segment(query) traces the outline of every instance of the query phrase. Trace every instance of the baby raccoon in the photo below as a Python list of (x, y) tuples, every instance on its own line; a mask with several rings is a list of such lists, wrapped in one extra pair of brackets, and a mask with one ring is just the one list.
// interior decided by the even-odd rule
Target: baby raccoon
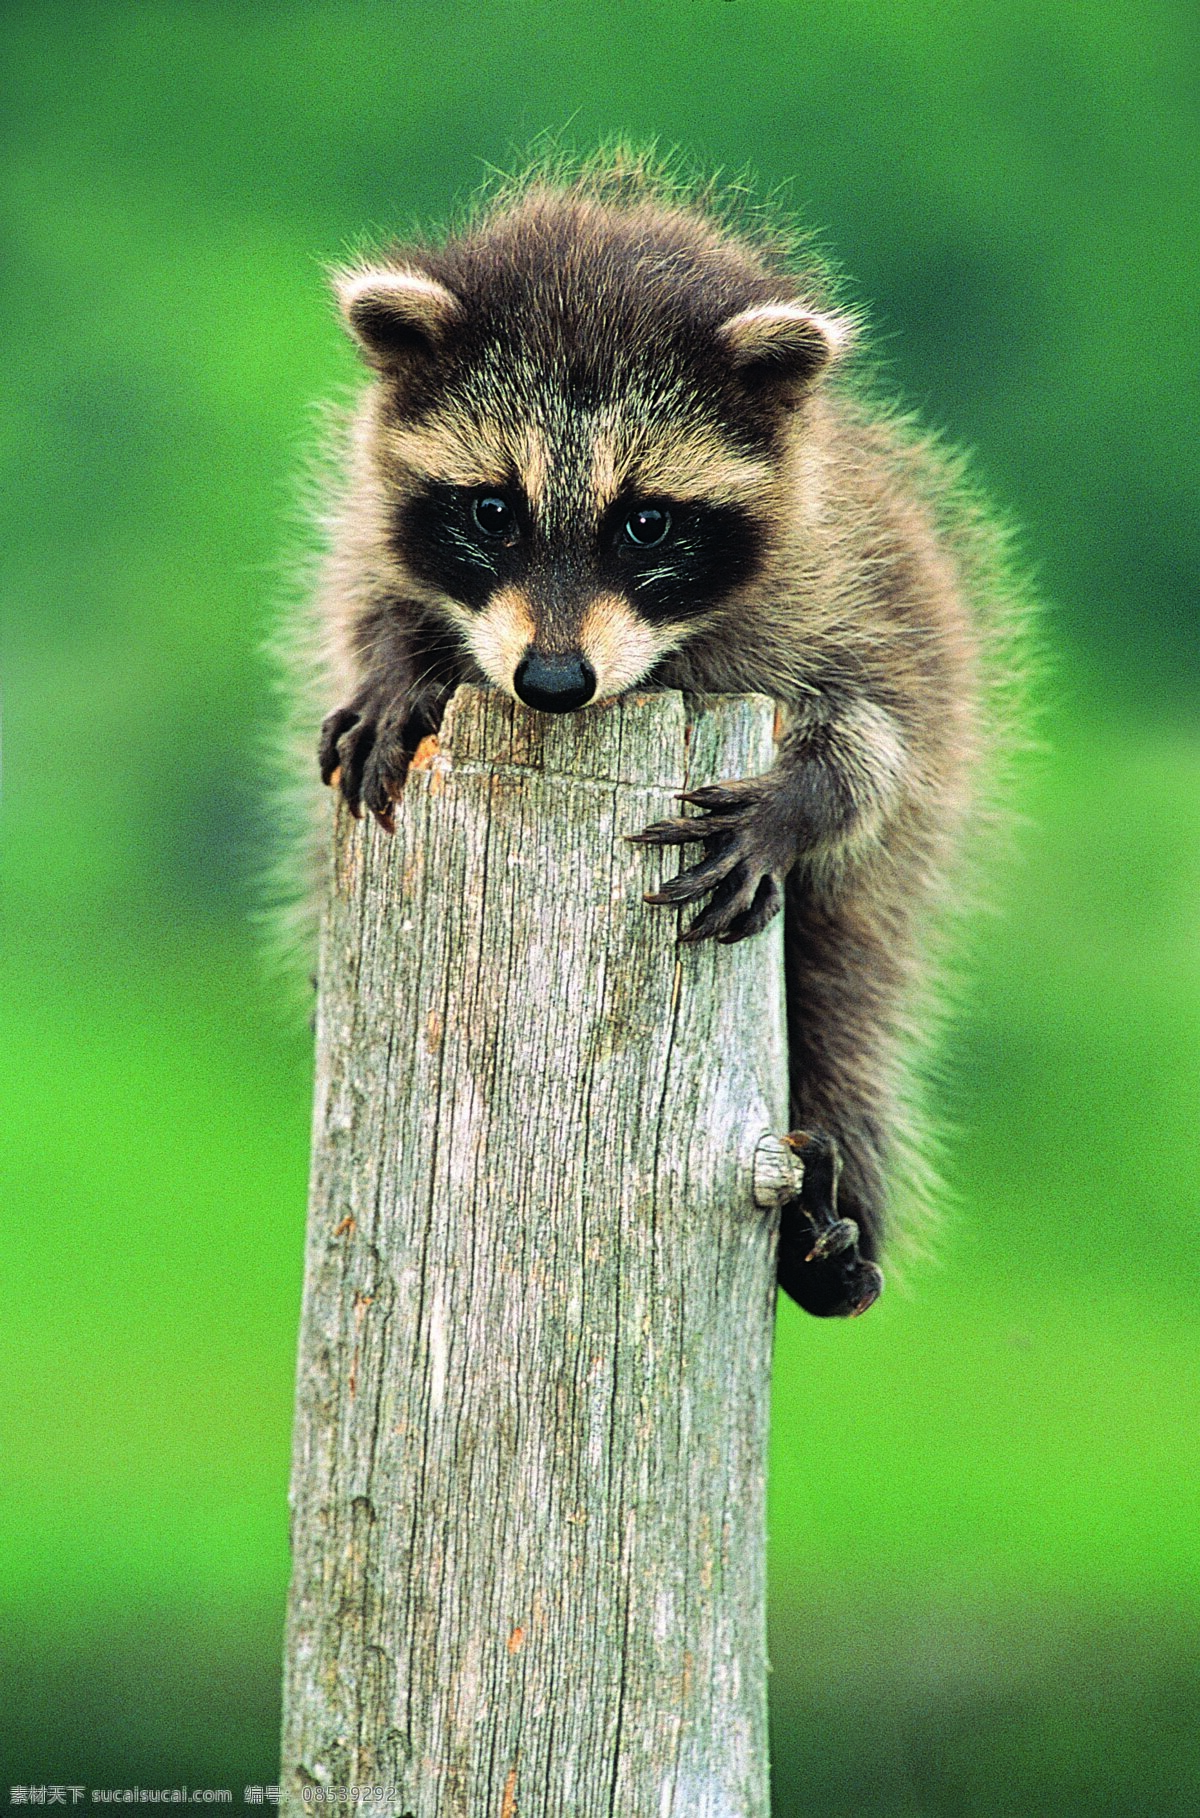
[(731, 226), (711, 201), (678, 194), (661, 174), (611, 162), (571, 176), (529, 178), (440, 245), (397, 245), (336, 275), (341, 313), (374, 375), (358, 414), (321, 605), (325, 643), (342, 689), (320, 731), (321, 778), (389, 831), (410, 760), (460, 682), (489, 683), (544, 713), (571, 712), (638, 686), (769, 694), (780, 706), (779, 758), (769, 773), (696, 790), (683, 799), (699, 812), (649, 826), (638, 839), (702, 852), (647, 901), (698, 907), (680, 939), (740, 942), (785, 914), (792, 1118), (805, 1159), (803, 1197), (783, 1215), (779, 1283), (812, 1314), (859, 1314), (879, 1295), (891, 1175), (913, 1148), (906, 1066), (921, 1022), (933, 924), (968, 811), (983, 743), (989, 539), (941, 459), (858, 396), (840, 377), (857, 325), (831, 302), (825, 279), (764, 229)]

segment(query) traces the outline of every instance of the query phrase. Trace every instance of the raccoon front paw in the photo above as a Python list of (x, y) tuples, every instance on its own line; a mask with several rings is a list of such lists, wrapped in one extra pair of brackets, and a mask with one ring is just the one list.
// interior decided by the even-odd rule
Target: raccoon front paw
[(781, 1216), (779, 1252), (779, 1284), (806, 1311), (818, 1317), (853, 1317), (863, 1314), (881, 1295), (885, 1279), (877, 1265), (862, 1254), (863, 1236), (857, 1221), (838, 1215), (838, 1184), (842, 1165), (837, 1143), (822, 1131), (794, 1132), (785, 1139), (804, 1159), (800, 1197), (784, 1206)]
[(692, 944), (711, 938), (728, 945), (759, 933), (781, 909), (789, 853), (774, 831), (770, 809), (771, 787), (764, 777), (682, 792), (678, 798), (704, 812), (655, 823), (629, 838), (638, 843), (663, 846), (701, 843), (705, 857), (644, 897), (654, 905), (683, 905), (712, 892), (707, 905), (680, 936), (681, 942)]
[(323, 782), (338, 789), (354, 817), (361, 818), (364, 805), (386, 832), (394, 832), (394, 804), (401, 795), (414, 748), (408, 736), (408, 716), (394, 706), (378, 715), (367, 703), (335, 709), (322, 724), (319, 747), (319, 762)]

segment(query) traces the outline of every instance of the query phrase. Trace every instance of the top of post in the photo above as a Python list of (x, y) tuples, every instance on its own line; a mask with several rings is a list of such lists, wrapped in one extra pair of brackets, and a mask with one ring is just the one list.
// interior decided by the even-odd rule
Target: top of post
[[(700, 718), (722, 744), (743, 727), (748, 750), (760, 746), (774, 724), (774, 703), (765, 695), (684, 696), (677, 690), (636, 691), (609, 702), (570, 713), (545, 715), (523, 707), (491, 687), (459, 686), (447, 710), (438, 743), (440, 753), (454, 769), (512, 767), (604, 783), (678, 787), (680, 748), (688, 743), (693, 722)], [(749, 768), (761, 768), (761, 756)]]

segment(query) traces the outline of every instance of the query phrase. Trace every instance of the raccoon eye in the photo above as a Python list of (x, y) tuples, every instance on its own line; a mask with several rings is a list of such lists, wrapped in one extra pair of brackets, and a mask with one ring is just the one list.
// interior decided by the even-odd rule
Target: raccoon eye
[(664, 542), (672, 528), (670, 514), (663, 509), (652, 507), (642, 507), (631, 512), (624, 524), (622, 533), (625, 541), (638, 548), (652, 548)]
[(501, 540), (508, 536), (512, 528), (514, 515), (511, 506), (503, 497), (493, 494), (484, 494), (475, 498), (472, 504), (472, 516), (477, 527), (488, 539)]

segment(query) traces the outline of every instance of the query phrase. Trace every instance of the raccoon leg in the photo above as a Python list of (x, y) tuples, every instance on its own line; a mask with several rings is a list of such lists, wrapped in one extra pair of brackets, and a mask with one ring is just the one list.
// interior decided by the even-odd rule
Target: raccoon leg
[(887, 912), (862, 889), (831, 905), (817, 902), (795, 877), (787, 888), (785, 947), (791, 1115), (798, 1134), (792, 1139), (804, 1162), (804, 1180), (799, 1198), (783, 1208), (779, 1252), (779, 1285), (808, 1311), (821, 1316), (859, 1314), (878, 1297), (884, 1281), (876, 1262), (885, 1236), (886, 1174), (892, 1140), (897, 1011), (908, 965), (904, 918)]

